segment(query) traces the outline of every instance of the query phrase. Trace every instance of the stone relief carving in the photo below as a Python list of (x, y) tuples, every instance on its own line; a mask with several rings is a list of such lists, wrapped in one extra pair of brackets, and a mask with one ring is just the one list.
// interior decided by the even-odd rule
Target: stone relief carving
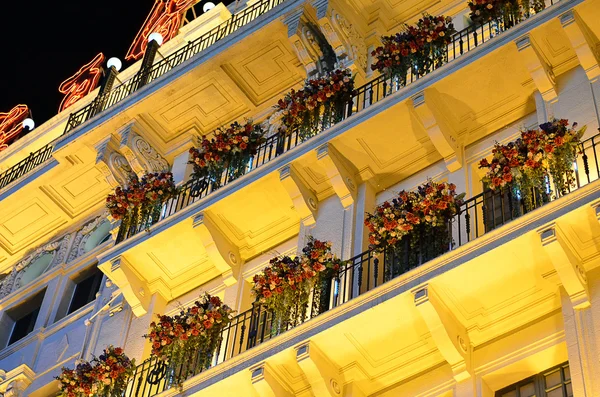
[(139, 136), (135, 136), (133, 140), (135, 147), (139, 155), (141, 155), (143, 159), (147, 164), (147, 172), (164, 172), (168, 171), (170, 167), (168, 163), (149, 143)]
[(133, 131), (134, 122), (120, 131), (121, 137), (119, 151), (123, 154), (133, 171), (140, 177), (151, 172), (164, 172), (169, 170), (170, 166), (166, 160), (144, 139), (139, 135)]
[(106, 221), (106, 216), (100, 215), (85, 223), (78, 231), (67, 233), (61, 237), (31, 251), (19, 262), (15, 264), (9, 273), (2, 279), (0, 279), (0, 300), (21, 287), (21, 281), (23, 276), (28, 267), (44, 254), (52, 254), (53, 256), (48, 266), (44, 270), (42, 274), (50, 270), (57, 265), (61, 263), (68, 263), (85, 254), (85, 244), (93, 233), (102, 223)]
[(109, 167), (112, 174), (119, 184), (121, 186), (126, 186), (129, 182), (135, 175), (129, 164), (126, 158), (121, 154), (116, 152), (112, 152), (109, 158)]
[(309, 20), (307, 16), (301, 13), (294, 13), (287, 18), (286, 22), (289, 28), (288, 34), (298, 57), (305, 68), (309, 77), (319, 74), (323, 74), (330, 71), (334, 70), (337, 64), (337, 59), (336, 54), (324, 35), (317, 25)]
[(66, 262), (70, 262), (80, 256), (85, 254), (85, 245), (87, 241), (95, 230), (105, 221), (106, 221), (106, 217), (102, 216), (98, 216), (91, 221), (87, 223), (79, 230), (75, 234), (73, 241), (72, 247), (70, 251)]
[(358, 67), (365, 71), (367, 70), (367, 57), (368, 51), (363, 37), (358, 32), (351, 23), (350, 23), (340, 14), (334, 10), (332, 10), (331, 17), (333, 28), (329, 28), (333, 33), (336, 29), (342, 37), (342, 42), (345, 42), (346, 54), (356, 63)]
[(21, 287), (21, 280), (28, 267), (44, 254), (54, 254), (48, 266), (43, 272), (46, 272), (51, 269), (57, 264), (62, 262), (65, 258), (71, 239), (71, 234), (68, 234), (58, 239), (39, 247), (30, 253), (22, 260), (15, 265), (8, 276), (2, 280), (2, 284), (0, 288), (0, 298), (2, 298)]

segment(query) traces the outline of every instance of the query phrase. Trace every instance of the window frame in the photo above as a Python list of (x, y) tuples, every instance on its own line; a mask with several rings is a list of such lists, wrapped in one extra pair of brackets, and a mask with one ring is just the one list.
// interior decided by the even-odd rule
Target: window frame
[[(502, 397), (503, 395), (512, 391), (516, 391), (516, 397), (529, 397), (527, 396), (521, 396), (519, 389), (522, 386), (533, 381), (534, 385), (535, 395), (537, 397), (547, 397), (547, 393), (562, 387), (563, 396), (568, 396), (567, 391), (567, 385), (572, 384), (572, 376), (565, 380), (565, 369), (568, 368), (570, 374), (570, 366), (568, 361), (567, 361), (543, 371), (540, 373), (521, 380), (503, 388), (495, 392), (494, 397)], [(560, 372), (561, 382), (557, 385), (550, 387), (546, 387), (546, 376), (557, 371), (558, 370)]]

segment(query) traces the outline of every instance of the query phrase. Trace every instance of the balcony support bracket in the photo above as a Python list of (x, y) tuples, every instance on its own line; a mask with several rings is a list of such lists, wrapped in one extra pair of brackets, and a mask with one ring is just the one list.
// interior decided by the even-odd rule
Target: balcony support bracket
[(240, 263), (240, 258), (239, 249), (232, 244), (218, 229), (211, 221), (209, 216), (206, 212), (202, 212), (193, 217), (193, 226), (199, 234), (202, 243), (205, 248), (208, 257), (216, 268), (221, 274), (223, 282), (226, 286), (233, 286), (237, 281), (236, 276)]
[(291, 397), (293, 394), (278, 374), (274, 371), (272, 367), (265, 362), (259, 364), (250, 368), (252, 385), (256, 391), (258, 396), (265, 397)]
[(101, 271), (106, 274), (107, 278), (122, 291), (124, 298), (130, 306), (135, 316), (139, 318), (147, 314), (150, 301), (150, 293), (144, 289), (143, 282), (132, 269), (125, 257), (121, 255), (109, 261), (98, 266)]
[(416, 307), (427, 326), (433, 339), (442, 355), (450, 365), (452, 369), (454, 378), (457, 382), (461, 382), (469, 378), (471, 374), (469, 370), (472, 350), (469, 336), (467, 330), (442, 301), (440, 297), (435, 291), (430, 284), (428, 284), (413, 291), (414, 302)]
[(327, 176), (336, 194), (339, 198), (343, 207), (347, 209), (356, 201), (357, 185), (351, 172), (347, 169), (341, 156), (329, 142), (316, 149), (317, 158), (319, 162), (324, 169)]
[(296, 359), (311, 386), (312, 391), (315, 396), (324, 396), (337, 397), (341, 396), (343, 386), (343, 382), (341, 381), (339, 368), (318, 348), (314, 342), (309, 341), (296, 347)]
[(528, 33), (515, 40), (515, 42), (523, 64), (529, 73), (544, 102), (545, 121), (552, 119), (554, 115), (553, 109), (555, 104), (558, 100), (558, 96), (555, 76), (550, 65), (546, 61), (537, 48), (534, 42)]
[(417, 116), (436, 149), (444, 159), (447, 168), (450, 172), (454, 172), (462, 167), (463, 157), (462, 152), (462, 148), (455, 133), (448, 128), (443, 128), (438, 121), (433, 112), (431, 106), (427, 103), (424, 91), (422, 91), (412, 97), (412, 105)]
[(306, 183), (305, 183), (297, 172), (294, 166), (290, 164), (284, 167), (279, 170), (280, 180), (292, 200), (294, 207), (301, 219), (304, 226), (310, 226), (315, 224), (315, 220), (318, 208), (318, 201), (315, 194)]
[(571, 244), (558, 224), (555, 223), (550, 226), (540, 231), (540, 240), (543, 248), (546, 252), (556, 271), (560, 280), (570, 298), (574, 309), (584, 309), (590, 306), (590, 299), (585, 269)]
[(579, 61), (587, 76), (589, 81), (596, 81), (600, 76), (600, 68), (598, 62), (598, 55), (594, 50), (593, 40), (588, 31), (588, 29), (575, 10), (571, 9), (559, 17), (562, 26), (576, 54)]

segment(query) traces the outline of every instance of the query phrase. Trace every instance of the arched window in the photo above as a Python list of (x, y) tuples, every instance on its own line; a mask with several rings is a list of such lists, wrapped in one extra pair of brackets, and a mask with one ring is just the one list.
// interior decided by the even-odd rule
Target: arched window
[(111, 237), (110, 233), (111, 225), (109, 221), (105, 221), (98, 226), (90, 235), (84, 245), (84, 252), (89, 252), (98, 246), (108, 241)]
[(19, 278), (18, 285), (15, 286), (15, 289), (19, 288), (26, 285), (38, 277), (42, 274), (49, 268), (52, 261), (54, 257), (54, 252), (50, 253), (44, 253), (34, 260), (26, 267), (22, 270)]

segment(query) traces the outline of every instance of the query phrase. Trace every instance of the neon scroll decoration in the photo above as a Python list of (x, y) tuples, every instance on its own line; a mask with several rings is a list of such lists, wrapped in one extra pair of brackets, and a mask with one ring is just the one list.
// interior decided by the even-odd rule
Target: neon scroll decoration
[(8, 112), (4, 113), (0, 112), (0, 151), (5, 150), (12, 143), (20, 137), (24, 130), (22, 123), (24, 119), (28, 117), (29, 111), (27, 105), (17, 105)]
[(127, 60), (135, 59), (136, 60), (141, 58), (145, 52), (148, 42), (149, 35), (156, 32), (161, 34), (163, 38), (163, 42), (166, 42), (177, 35), (182, 22), (183, 15), (187, 9), (199, 0), (156, 0), (149, 15), (137, 35), (126, 56)]
[(104, 63), (105, 57), (103, 53), (99, 53), (91, 61), (80, 68), (79, 71), (60, 84), (59, 91), (65, 95), (59, 107), (59, 111), (62, 111), (72, 105), (95, 89), (102, 75), (102, 70), (101, 65)]

